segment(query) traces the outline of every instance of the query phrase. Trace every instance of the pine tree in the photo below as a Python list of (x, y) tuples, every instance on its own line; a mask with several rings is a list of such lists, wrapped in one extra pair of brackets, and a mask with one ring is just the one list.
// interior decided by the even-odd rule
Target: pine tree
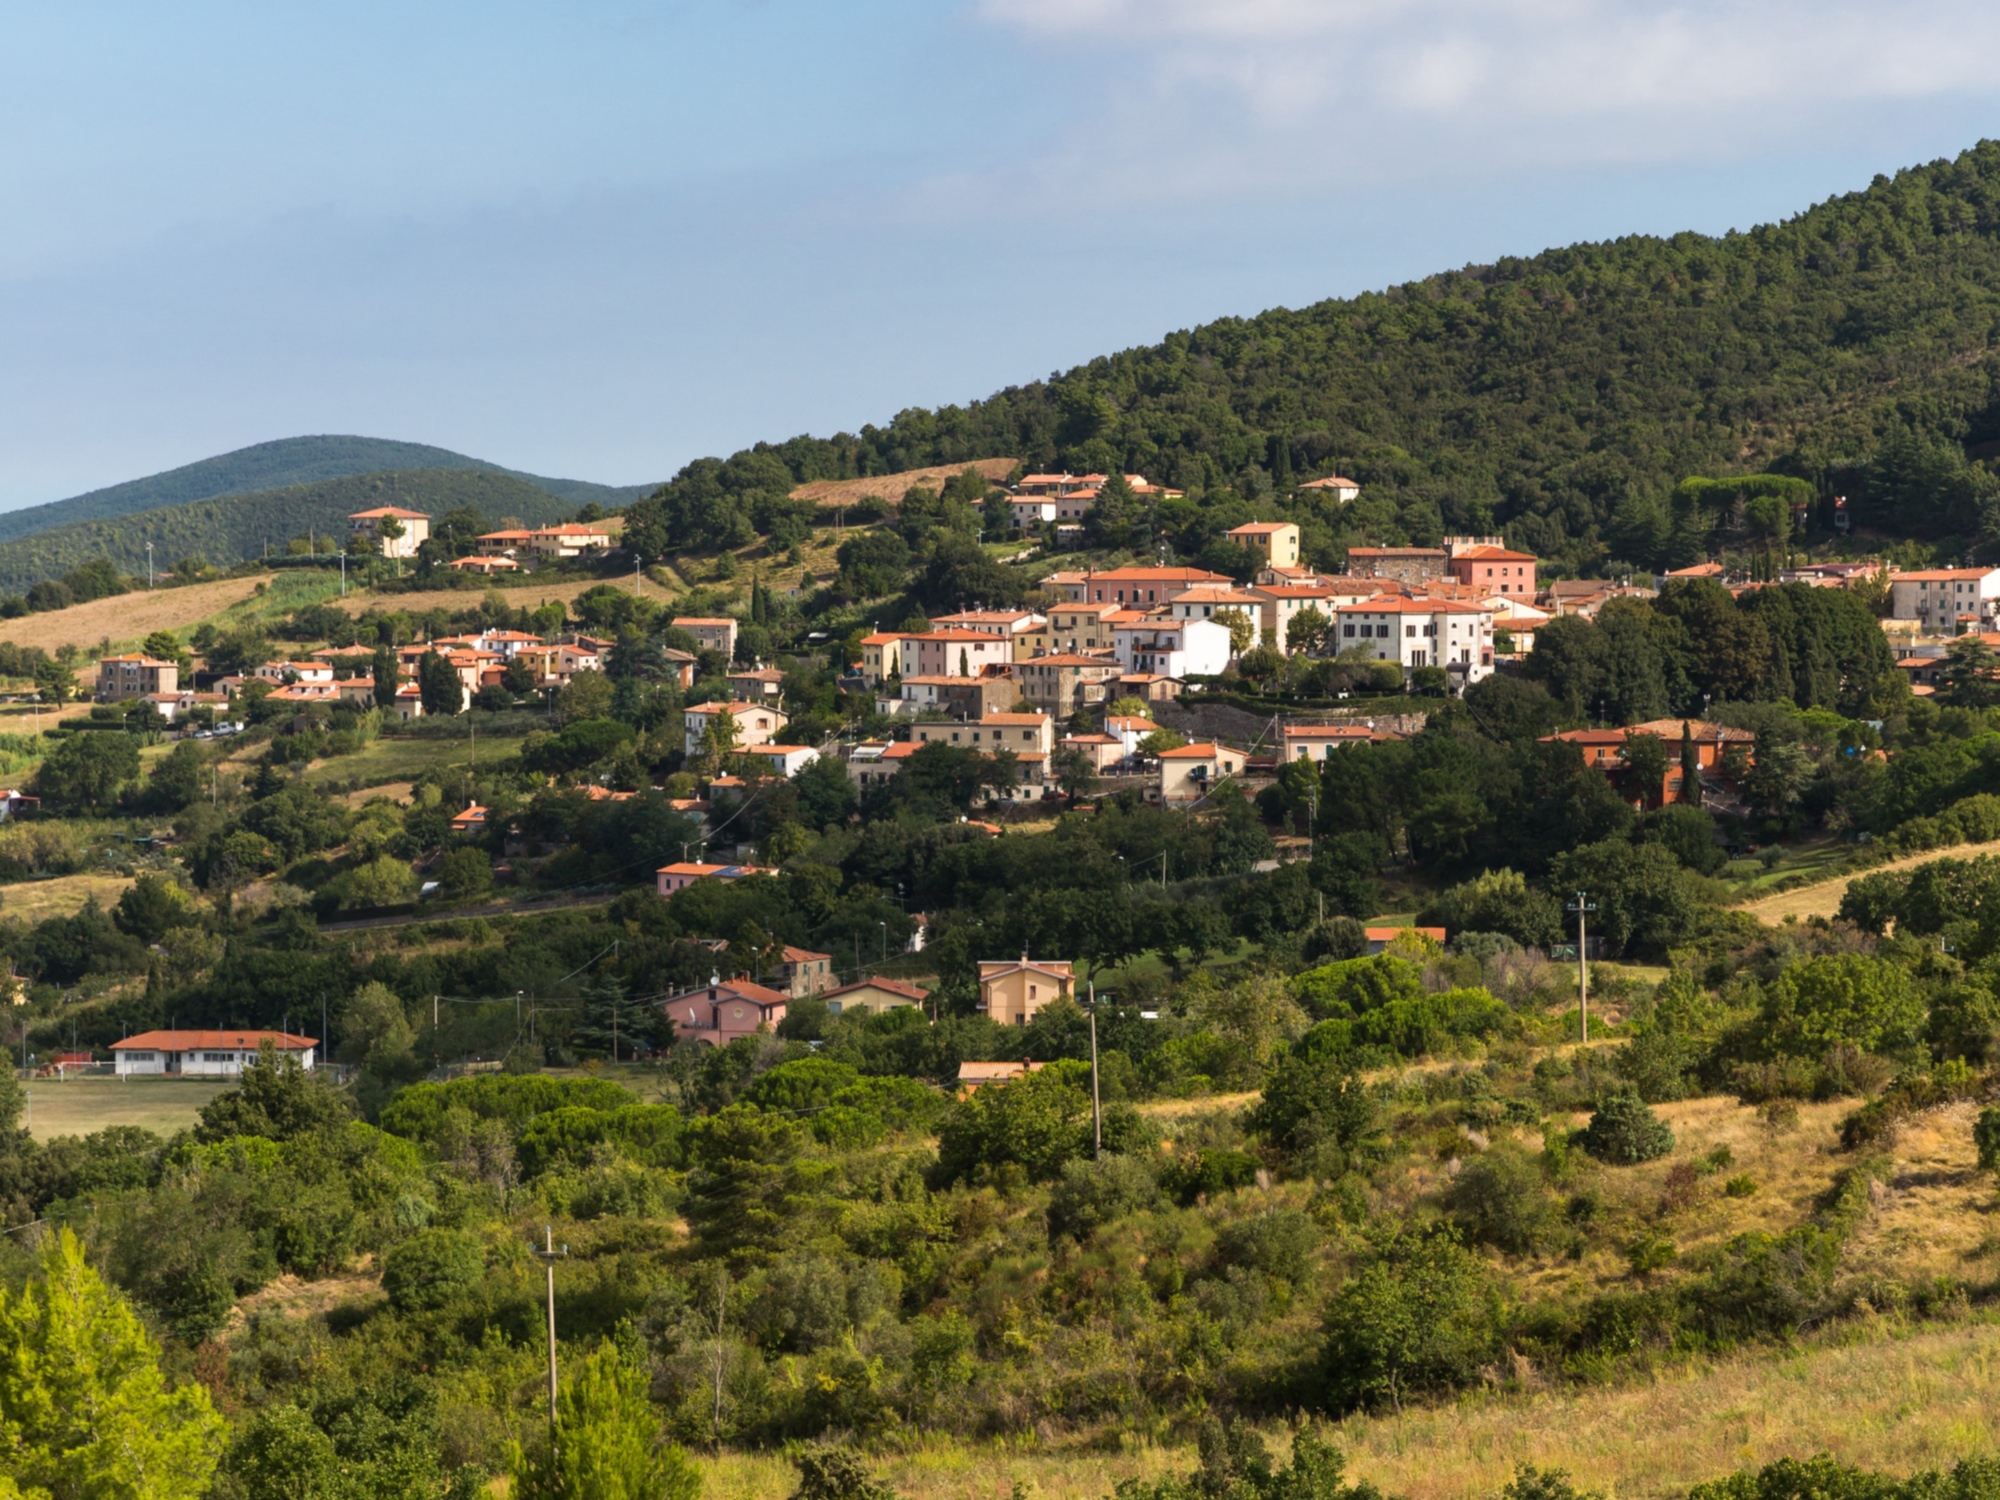
[(1699, 760), (1689, 721), (1684, 720), (1679, 759), (1682, 777), (1681, 800), (1698, 807), (1702, 800), (1702, 789), (1699, 773)]
[(662, 1442), (659, 1418), (647, 1399), (647, 1374), (617, 1347), (607, 1344), (582, 1359), (559, 1391), (553, 1450), (547, 1437), (511, 1448), (512, 1494), (518, 1500), (697, 1500), (702, 1488), (699, 1475), (680, 1447)]
[(158, 1352), (129, 1305), (88, 1266), (79, 1240), (65, 1227), (45, 1240), (38, 1277), (15, 1298), (0, 1290), (0, 1469), (26, 1491), (44, 1490), (59, 1500), (193, 1500), (206, 1493), (226, 1436), (226, 1425), (199, 1383), (169, 1391), (159, 1369)]

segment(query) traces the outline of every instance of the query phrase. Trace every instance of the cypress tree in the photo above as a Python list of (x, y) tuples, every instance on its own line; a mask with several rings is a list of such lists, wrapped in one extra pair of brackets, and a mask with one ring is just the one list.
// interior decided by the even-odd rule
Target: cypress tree
[(1702, 789), (1699, 777), (1699, 760), (1689, 721), (1683, 720), (1683, 730), (1679, 757), (1682, 776), (1681, 800), (1697, 806), (1702, 802)]

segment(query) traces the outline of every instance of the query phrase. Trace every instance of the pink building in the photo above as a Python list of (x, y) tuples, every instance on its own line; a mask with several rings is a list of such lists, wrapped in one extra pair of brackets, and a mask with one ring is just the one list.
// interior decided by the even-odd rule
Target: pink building
[(744, 980), (721, 981), (713, 976), (708, 987), (687, 992), (662, 1003), (662, 1008), (672, 1024), (677, 1040), (689, 1039), (712, 1046), (725, 1046), (737, 1038), (774, 1031), (787, 1014), (787, 995)]

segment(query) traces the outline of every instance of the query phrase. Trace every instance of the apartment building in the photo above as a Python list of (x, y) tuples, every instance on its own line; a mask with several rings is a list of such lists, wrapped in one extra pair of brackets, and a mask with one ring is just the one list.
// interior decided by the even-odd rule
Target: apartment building
[[(409, 558), (415, 556), (420, 545), (429, 538), (431, 519), (427, 514), (392, 506), (383, 506), (352, 514), (348, 517), (353, 534), (364, 538), (376, 547), (381, 556), (388, 558)], [(400, 527), (400, 534), (392, 538), (383, 534), (385, 523), (392, 521)]]
[(1395, 661), (1407, 671), (1430, 666), (1446, 667), (1468, 684), (1482, 680), (1492, 672), (1492, 611), (1484, 606), (1466, 602), (1397, 596), (1387, 596), (1341, 607), (1337, 612), (1340, 651), (1360, 649), (1378, 660)]
[(1298, 566), (1301, 557), (1300, 529), (1296, 524), (1288, 522), (1256, 522), (1232, 528), (1227, 534), (1241, 545), (1260, 554), (1267, 566), (1288, 568)]
[(178, 666), (175, 662), (159, 660), (137, 653), (100, 658), (96, 698), (100, 703), (178, 691)]

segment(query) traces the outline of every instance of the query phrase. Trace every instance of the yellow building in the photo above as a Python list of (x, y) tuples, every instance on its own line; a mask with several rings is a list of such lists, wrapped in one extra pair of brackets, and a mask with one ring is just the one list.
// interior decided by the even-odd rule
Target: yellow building
[[(427, 514), (392, 506), (384, 506), (349, 515), (349, 519), (354, 533), (378, 544), (380, 555), (387, 558), (415, 558), (419, 547), (430, 535), (430, 518)], [(400, 529), (398, 536), (388, 537), (383, 535), (383, 524), (390, 521), (395, 521)]]
[(1297, 567), (1300, 555), (1300, 529), (1295, 523), (1250, 523), (1230, 530), (1227, 534), (1241, 545), (1260, 554), (1271, 567)]
[(1000, 1025), (1027, 1026), (1042, 1007), (1059, 998), (1070, 998), (1074, 982), (1072, 961), (1032, 961), (1024, 954), (1019, 961), (981, 961), (979, 978), (980, 994), (979, 1009)]

